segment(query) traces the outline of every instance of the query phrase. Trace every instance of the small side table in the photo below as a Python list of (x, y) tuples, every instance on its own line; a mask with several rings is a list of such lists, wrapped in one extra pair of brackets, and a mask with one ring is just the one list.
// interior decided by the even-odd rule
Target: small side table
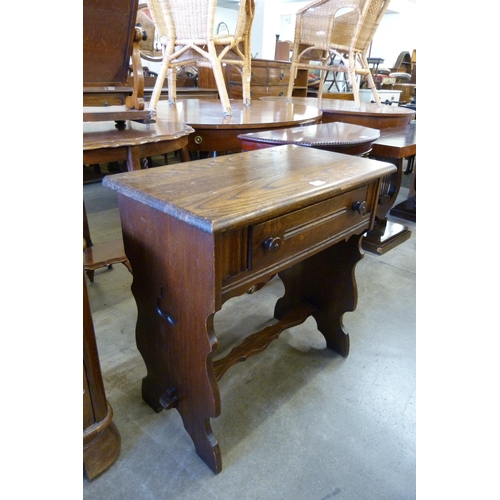
[(329, 123), (319, 124), (283, 129), (278, 129), (238, 135), (242, 142), (242, 151), (248, 151), (276, 146), (290, 144), (347, 154), (361, 156), (369, 153), (373, 144), (380, 136), (379, 130), (341, 122), (333, 122)]
[[(405, 127), (388, 128), (381, 130), (381, 136), (373, 145), (370, 157), (377, 160), (391, 162), (397, 167), (397, 171), (383, 186), (377, 211), (377, 220), (372, 230), (368, 232), (363, 241), (363, 249), (381, 255), (410, 238), (412, 234), (407, 227), (402, 224), (387, 220), (387, 214), (398, 216), (392, 209), (398, 196), (402, 182), (403, 170), (403, 160), (415, 161), (416, 153), (416, 120)], [(415, 197), (410, 203), (416, 204)], [(415, 216), (412, 221), (417, 221)]]
[(179, 150), (183, 161), (190, 160), (187, 152), (188, 136), (194, 130), (189, 126), (181, 122), (171, 121), (166, 118), (147, 124), (126, 120), (123, 129), (116, 126), (113, 120), (113, 115), (110, 110), (110, 121), (88, 122), (83, 122), (83, 165), (119, 161), (126, 161), (128, 171), (138, 170), (142, 168), (141, 160), (149, 157)]
[[(147, 375), (142, 382), (142, 397), (156, 412), (176, 408), (198, 454), (216, 474), (222, 470), (221, 450), (209, 422), (221, 413), (221, 399), (218, 382), (231, 367), (262, 351), (286, 329), (298, 325), (312, 315), (329, 348), (345, 357), (349, 354), (349, 336), (342, 323), (343, 313), (355, 310), (357, 297), (354, 268), (362, 256), (360, 238), (373, 225), (382, 179), (396, 170), (394, 165), (365, 158), (288, 145), (259, 150), (199, 160), (185, 165), (182, 169), (170, 166), (106, 176), (103, 181), (104, 186), (117, 191), (125, 249), (134, 270), (133, 294), (138, 307), (136, 342), (147, 368)], [(266, 284), (277, 273), (286, 291), (274, 306), (275, 323), (243, 339), (225, 355), (215, 358), (218, 343), (213, 318), (226, 301)]]

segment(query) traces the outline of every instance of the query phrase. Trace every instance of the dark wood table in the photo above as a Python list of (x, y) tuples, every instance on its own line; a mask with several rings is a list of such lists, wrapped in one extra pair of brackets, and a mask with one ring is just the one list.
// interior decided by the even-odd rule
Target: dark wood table
[[(114, 118), (126, 116), (127, 111), (122, 106), (112, 106), (105, 108), (99, 108), (100, 117), (109, 114), (110, 121), (83, 122), (83, 164), (96, 164), (117, 161), (126, 161), (128, 171), (139, 170), (146, 165), (147, 158), (157, 155), (179, 150), (183, 161), (190, 159), (186, 148), (189, 134), (193, 132), (192, 128), (180, 122), (158, 119), (153, 123), (146, 124), (127, 120), (118, 128)], [(122, 262), (129, 268), (128, 260), (123, 250), (121, 240), (101, 244), (96, 247), (92, 242), (86, 216), (85, 203), (83, 207), (84, 218), (83, 231), (87, 247), (84, 253), (84, 268), (92, 282), (95, 269), (109, 266), (114, 263)], [(91, 113), (93, 108), (85, 108), (85, 112)]]
[(117, 161), (126, 161), (127, 170), (140, 170), (143, 165), (142, 160), (149, 157), (179, 150), (184, 161), (189, 159), (186, 147), (188, 142), (188, 137), (194, 130), (183, 122), (157, 118), (155, 122), (147, 124), (129, 120), (125, 121), (122, 129), (115, 121), (117, 111), (127, 112), (122, 106), (111, 106), (106, 108), (93, 108), (89, 107), (85, 108), (85, 113), (91, 113), (93, 109), (98, 109), (102, 118), (104, 112), (109, 113), (109, 121), (83, 122), (83, 165), (112, 162)]
[[(371, 103), (363, 103), (358, 110), (354, 101), (348, 101), (339, 99), (292, 97), (291, 103), (317, 106), (323, 113), (321, 123), (339, 122), (379, 129), (382, 136), (373, 143), (371, 157), (383, 159), (391, 162), (398, 167), (397, 173), (392, 175), (383, 183), (376, 227), (363, 243), (363, 249), (379, 254), (383, 254), (409, 238), (411, 233), (406, 226), (393, 222), (387, 221), (386, 216), (395, 203), (400, 190), (403, 172), (403, 159), (412, 159), (416, 152), (416, 129), (415, 110), (401, 107), (384, 105), (380, 107)], [(393, 215), (411, 220), (416, 204), (416, 199), (412, 198), (403, 205), (394, 208)], [(273, 101), (282, 102), (286, 97), (264, 97), (260, 99), (266, 102)]]
[[(343, 313), (356, 309), (355, 265), (362, 257), (360, 238), (374, 223), (381, 179), (397, 169), (392, 164), (359, 157), (288, 145), (134, 172), (128, 172), (105, 177), (102, 184), (117, 191), (125, 248), (134, 272), (132, 291), (138, 306), (136, 330), (137, 345), (147, 366), (147, 375), (142, 382), (142, 397), (156, 411), (176, 407), (199, 455), (216, 474), (222, 470), (221, 452), (209, 421), (222, 411), (218, 382), (230, 367), (262, 351), (287, 328), (300, 324), (312, 315), (329, 348), (345, 357), (349, 352), (349, 337), (342, 324)], [(225, 357), (215, 359), (218, 342), (214, 326), (214, 316), (228, 299), (259, 288), (277, 274), (285, 285), (285, 294), (275, 305), (274, 315), (279, 322), (246, 338)]]
[(192, 152), (224, 153), (241, 151), (241, 142), (237, 135), (258, 131), (291, 127), (306, 124), (314, 124), (320, 121), (322, 114), (318, 108), (304, 105), (284, 102), (265, 102), (258, 100), (252, 100), (250, 106), (245, 106), (240, 99), (231, 100), (232, 116), (223, 115), (219, 99), (178, 99), (176, 104), (171, 104), (166, 101), (160, 101), (157, 108), (157, 114), (158, 118), (181, 121), (191, 126), (195, 132), (189, 136), (187, 148)]
[[(377, 219), (374, 227), (363, 240), (363, 248), (368, 251), (379, 254), (383, 254), (411, 237), (411, 233), (406, 225), (387, 220), (388, 212), (398, 217), (398, 213), (393, 213), (392, 211), (400, 190), (403, 174), (403, 159), (414, 161), (416, 154), (416, 120), (406, 126), (382, 129), (380, 137), (374, 143), (369, 157), (379, 160), (393, 163), (397, 168), (397, 172), (390, 177), (384, 180), (381, 191), (380, 201), (377, 210)], [(407, 200), (406, 205), (415, 208), (416, 204), (416, 195)], [(413, 222), (417, 219), (414, 211)]]
[[(383, 105), (379, 107), (373, 103), (361, 103), (361, 107), (357, 109), (355, 101), (338, 99), (303, 97), (292, 97), (291, 102), (295, 104), (299, 104), (316, 107), (322, 111), (323, 115), (321, 119), (322, 123), (335, 122), (341, 122), (354, 124), (378, 129), (382, 129), (390, 127), (399, 127), (408, 125), (415, 115), (415, 111), (405, 108), (395, 106)], [(270, 100), (281, 101), (286, 100), (286, 97), (264, 97), (260, 99), (269, 102)]]
[(341, 122), (333, 122), (282, 129), (276, 129), (265, 131), (238, 135), (242, 143), (242, 150), (247, 151), (280, 145), (291, 144), (353, 155), (364, 155), (370, 152), (372, 145), (380, 136), (379, 130)]
[(370, 157), (393, 163), (399, 170), (383, 181), (375, 228), (368, 233), (363, 241), (363, 248), (368, 251), (380, 254), (384, 253), (410, 238), (411, 233), (406, 226), (392, 221), (388, 221), (386, 216), (390, 210), (391, 215), (416, 221), (416, 195), (393, 208), (399, 193), (402, 181), (404, 159), (413, 160), (416, 154), (416, 121), (406, 126), (378, 130), (341, 122), (331, 122), (321, 124), (260, 132), (240, 135), (243, 150), (247, 151), (285, 144), (292, 144), (338, 152), (357, 155), (369, 153)]

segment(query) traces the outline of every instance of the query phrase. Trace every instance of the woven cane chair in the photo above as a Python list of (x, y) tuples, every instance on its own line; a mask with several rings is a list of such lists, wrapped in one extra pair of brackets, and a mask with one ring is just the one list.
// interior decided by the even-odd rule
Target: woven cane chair
[[(343, 72), (347, 74), (357, 107), (360, 107), (359, 90), (355, 75), (362, 75), (366, 77), (369, 87), (378, 106), (381, 104), (367, 61), (367, 52), (382, 18), (391, 0), (316, 0), (297, 11), (290, 79), (287, 96), (289, 100), (292, 95), (294, 82), (299, 68), (321, 70), (321, 75), (318, 96), (322, 95), (326, 71)], [(329, 65), (327, 61), (340, 61), (340, 63)]]
[(250, 88), (251, 66), (250, 37), (254, 13), (254, 0), (241, 0), (234, 34), (214, 34), (214, 19), (218, 0), (147, 0), (157, 33), (160, 35), (163, 55), (162, 65), (153, 91), (149, 106), (150, 112), (155, 113), (165, 78), (167, 78), (169, 100), (172, 104), (176, 101), (176, 67), (183, 65), (193, 65), (212, 68), (224, 114), (231, 115), (231, 108), (222, 69), (222, 64), (235, 65), (240, 71), (242, 76), (243, 100), (245, 105), (250, 105)]

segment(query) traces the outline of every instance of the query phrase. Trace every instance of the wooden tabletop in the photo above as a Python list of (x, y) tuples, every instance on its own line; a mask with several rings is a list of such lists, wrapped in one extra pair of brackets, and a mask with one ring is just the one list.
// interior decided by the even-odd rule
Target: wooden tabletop
[[(311, 97), (292, 97), (291, 102), (295, 104), (299, 104), (316, 107), (320, 109), (324, 112), (341, 112), (347, 114), (356, 115), (361, 114), (377, 116), (382, 115), (404, 115), (412, 117), (416, 112), (409, 109), (396, 106), (382, 105), (379, 107), (374, 103), (361, 103), (360, 108), (357, 108), (355, 101), (339, 99), (322, 98), (322, 99)], [(286, 96), (281, 97), (277, 96), (268, 96), (259, 98), (265, 102), (274, 101), (280, 101), (287, 100)]]
[[(413, 118), (415, 114), (413, 110), (396, 106), (382, 105), (379, 107), (374, 103), (362, 103), (357, 109), (355, 101), (351, 101), (338, 99), (303, 97), (292, 97), (291, 102), (295, 104), (300, 104), (310, 106), (314, 106), (323, 111), (322, 122), (340, 121), (380, 129), (390, 127), (407, 125)], [(288, 99), (285, 97), (263, 97), (260, 99), (267, 103), (271, 101), (282, 101)]]
[(380, 130), (341, 122), (332, 122), (330, 123), (318, 124), (274, 130), (269, 130), (241, 135), (240, 139), (248, 141), (263, 142), (274, 144), (294, 144), (311, 147), (354, 145), (375, 142), (380, 136)]
[(194, 128), (213, 129), (261, 129), (292, 126), (300, 124), (318, 122), (323, 113), (316, 107), (303, 104), (297, 104), (284, 101), (266, 102), (259, 100), (252, 100), (250, 106), (245, 106), (240, 98), (231, 100), (232, 115), (228, 116), (223, 114), (219, 99), (178, 99), (175, 104), (171, 104), (167, 101), (159, 101), (157, 108), (157, 114), (158, 118), (175, 121), (180, 121), (190, 125)]
[(373, 155), (395, 158), (406, 158), (415, 154), (416, 154), (416, 121), (412, 121), (409, 125), (402, 127), (393, 127), (380, 130), (380, 136), (373, 145), (372, 150)]
[(286, 145), (234, 155), (222, 156), (139, 171), (123, 173), (105, 177), (103, 185), (209, 233), (240, 227), (293, 210), (318, 202), (359, 185), (360, 181), (368, 182), (394, 171), (395, 167), (391, 164), (359, 157), (290, 145)]
[(193, 132), (191, 127), (181, 122), (171, 121), (157, 118), (155, 123), (147, 124), (126, 120), (124, 130), (118, 129), (113, 121), (88, 122), (83, 122), (83, 151), (104, 148), (115, 148), (123, 146), (132, 146), (150, 143), (169, 141), (185, 136)]

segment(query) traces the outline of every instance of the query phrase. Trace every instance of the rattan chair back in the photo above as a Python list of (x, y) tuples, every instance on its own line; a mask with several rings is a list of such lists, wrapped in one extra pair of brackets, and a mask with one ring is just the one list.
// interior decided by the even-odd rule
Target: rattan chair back
[[(391, 0), (315, 0), (298, 11), (296, 15), (296, 20), (292, 60), (291, 75), (288, 91), (288, 98), (292, 97), (294, 80), (299, 68), (316, 69), (321, 70), (320, 84), (317, 95), (321, 98), (326, 72), (331, 71), (347, 73), (357, 106), (360, 107), (359, 91), (356, 79), (356, 75), (364, 75), (371, 90), (376, 103), (380, 106), (380, 100), (367, 61), (367, 53), (382, 18)], [(336, 58), (341, 62), (336, 64), (329, 64)]]
[(162, 64), (149, 105), (150, 112), (155, 113), (165, 78), (168, 82), (168, 98), (171, 103), (176, 102), (176, 68), (182, 65), (194, 65), (212, 68), (224, 114), (231, 114), (231, 108), (221, 64), (234, 65), (239, 69), (242, 77), (244, 103), (248, 105), (250, 101), (250, 86), (251, 64), (250, 41), (254, 10), (254, 0), (241, 0), (234, 34), (216, 34), (214, 25), (217, 0), (147, 0), (156, 29), (160, 37), (163, 54)]

